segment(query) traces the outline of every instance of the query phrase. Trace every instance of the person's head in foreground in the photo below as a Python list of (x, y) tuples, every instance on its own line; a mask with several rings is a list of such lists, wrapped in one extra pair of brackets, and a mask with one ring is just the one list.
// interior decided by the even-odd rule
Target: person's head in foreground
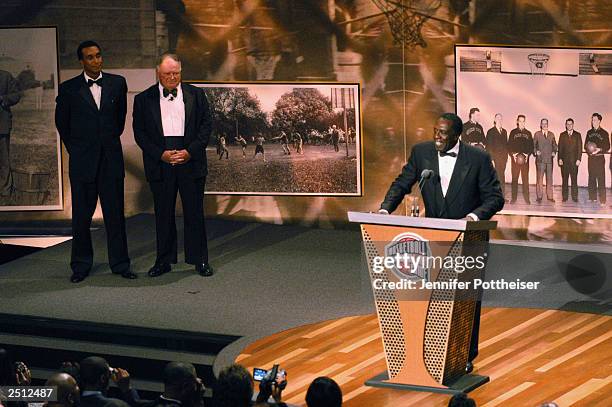
[(55, 373), (49, 377), (44, 386), (53, 387), (57, 387), (57, 401), (51, 401), (46, 403), (45, 406), (50, 407), (69, 407), (78, 405), (80, 401), (80, 390), (76, 381), (73, 377), (66, 373)]
[(319, 377), (312, 382), (309, 387), (306, 394), (306, 403), (308, 407), (338, 407), (342, 405), (342, 393), (340, 388), (336, 382), (330, 378), (326, 377)]
[(100, 357), (94, 356), (83, 359), (80, 363), (80, 373), (82, 386), (82, 390), (97, 391), (102, 391), (103, 393), (108, 389), (110, 378), (110, 367), (106, 360)]
[(219, 374), (213, 394), (213, 405), (216, 407), (245, 407), (249, 406), (253, 395), (253, 381), (249, 372), (242, 366), (237, 364), (233, 364), (223, 369)]
[(170, 362), (165, 367), (163, 372), (164, 384), (164, 396), (171, 399), (178, 400), (185, 406), (194, 406), (199, 404), (203, 387), (201, 381), (198, 377), (194, 366), (190, 363)]
[(460, 394), (455, 394), (449, 401), (448, 407), (476, 407), (476, 404), (474, 400), (470, 398), (467, 394), (463, 393), (458, 393)]

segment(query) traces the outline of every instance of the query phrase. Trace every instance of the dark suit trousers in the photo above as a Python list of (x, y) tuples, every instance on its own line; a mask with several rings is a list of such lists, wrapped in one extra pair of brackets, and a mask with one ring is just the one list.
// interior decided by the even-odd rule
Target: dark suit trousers
[(526, 201), (529, 200), (529, 161), (523, 165), (519, 165), (515, 163), (514, 159), (511, 159), (512, 181), (512, 200), (516, 200), (518, 192), (518, 179), (520, 174), (522, 182), (522, 186), (523, 196)]
[(597, 195), (599, 195), (599, 201), (602, 203), (606, 203), (605, 165), (605, 157), (600, 155), (601, 156), (592, 156), (588, 157), (588, 191), (590, 200), (597, 200)]
[(71, 261), (72, 272), (88, 273), (93, 263), (93, 250), (90, 230), (92, 219), (99, 197), (102, 210), (107, 239), (108, 257), (110, 267), (113, 273), (121, 273), (129, 268), (130, 262), (128, 254), (124, 212), (124, 179), (108, 177), (108, 162), (105, 154), (102, 150), (96, 178), (94, 182), (71, 181), (72, 209), (72, 231), (73, 235)]
[(194, 179), (186, 166), (182, 165), (172, 166), (166, 163), (162, 163), (162, 181), (149, 182), (153, 195), (156, 223), (157, 245), (157, 254), (156, 263), (177, 263), (177, 235), (175, 215), (177, 192), (180, 193), (184, 216), (184, 236), (185, 262), (189, 264), (208, 263), (208, 252), (203, 207), (205, 177)]
[(495, 155), (497, 156), (492, 156), (492, 160), (494, 164), (495, 170), (497, 174), (498, 179), (500, 182), (503, 194), (505, 194), (505, 171), (508, 159), (508, 155)]
[(562, 183), (562, 198), (565, 202), (568, 198), (569, 181), (571, 180), (571, 194), (572, 200), (577, 201), (578, 199), (578, 189), (577, 180), (578, 168), (575, 164), (575, 162), (570, 164), (566, 159), (561, 167)]

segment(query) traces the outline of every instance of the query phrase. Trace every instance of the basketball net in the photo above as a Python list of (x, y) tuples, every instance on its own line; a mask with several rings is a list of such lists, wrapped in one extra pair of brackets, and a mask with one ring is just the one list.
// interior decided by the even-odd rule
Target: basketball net
[(274, 76), (274, 71), (276, 66), (278, 62), (281, 58), (281, 56), (277, 54), (257, 54), (255, 55), (247, 55), (247, 59), (250, 64), (254, 67), (256, 74), (256, 80), (272, 80)]
[(372, 0), (376, 5), (385, 15), (387, 19), (396, 45), (401, 45), (409, 48), (413, 48), (417, 46), (426, 47), (427, 45), (421, 34), (421, 29), (423, 25), (429, 18), (439, 7), (442, 2), (434, 0), (429, 6), (421, 8), (415, 5), (416, 0)]
[(530, 64), (531, 75), (545, 75), (546, 73), (547, 63), (551, 57), (549, 55), (540, 53), (534, 53), (528, 55), (528, 59)]

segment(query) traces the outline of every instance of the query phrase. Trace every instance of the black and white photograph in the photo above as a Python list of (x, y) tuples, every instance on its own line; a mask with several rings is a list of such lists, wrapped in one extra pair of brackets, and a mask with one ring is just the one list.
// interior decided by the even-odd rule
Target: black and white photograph
[(61, 147), (54, 123), (55, 98), (57, 94), (58, 66), (57, 59), (57, 34), (55, 27), (20, 27), (18, 28), (0, 28), (0, 211), (47, 210), (58, 210), (63, 208), (61, 166)]
[(567, 48), (493, 47), (467, 46), (456, 46), (456, 89), (457, 113), (464, 121), (463, 141), (485, 149), (490, 153), (507, 200), (502, 213), (551, 216), (612, 218), (612, 165), (610, 157), (610, 131), (612, 127), (612, 103), (609, 95), (612, 85), (611, 64), (612, 50), (602, 49)]
[(359, 196), (361, 192), (361, 146), (359, 106), (359, 84), (254, 83), (195, 84), (204, 88), (211, 105), (215, 126), (206, 152), (208, 164), (207, 194), (321, 195)]

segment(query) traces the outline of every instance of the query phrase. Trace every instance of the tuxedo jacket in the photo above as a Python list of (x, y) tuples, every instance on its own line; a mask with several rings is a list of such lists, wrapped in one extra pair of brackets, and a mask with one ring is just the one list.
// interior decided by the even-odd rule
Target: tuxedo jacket
[[(133, 129), (136, 142), (143, 151), (143, 158), (145, 174), (147, 181), (160, 181), (162, 177), (162, 163), (161, 156), (166, 149), (161, 117), (160, 98), (159, 87), (157, 83), (135, 96), (133, 112)], [(184, 140), (185, 148), (192, 158), (185, 164), (193, 178), (201, 178), (207, 174), (207, 167), (206, 148), (208, 144), (212, 127), (212, 118), (208, 101), (202, 89), (182, 82), (181, 86), (185, 108)]]
[(460, 219), (466, 217), (469, 213), (473, 213), (481, 220), (487, 220), (504, 207), (504, 198), (489, 153), (461, 142), (459, 152), (451, 178), (446, 196), (443, 196), (440, 180), (438, 155), (433, 142), (424, 142), (414, 146), (407, 164), (403, 167), (402, 172), (391, 185), (381, 205), (381, 209), (386, 209), (389, 213), (393, 212), (412, 188), (420, 179), (423, 170), (428, 169), (434, 172), (433, 176), (424, 182), (422, 189), (422, 194), (426, 211), (426, 216), (437, 218)]
[(69, 154), (69, 174), (71, 179), (86, 182), (93, 182), (96, 178), (98, 166), (102, 150), (108, 159), (108, 173), (104, 176), (119, 178), (124, 178), (124, 166), (123, 155), (120, 137), (124, 129), (127, 106), (127, 85), (125, 79), (121, 76), (103, 72), (101, 79), (101, 94), (100, 109), (98, 109), (87, 83), (82, 73), (75, 77), (62, 83), (59, 87), (59, 91), (56, 100), (55, 123), (61, 138)]
[(0, 134), (9, 134), (12, 127), (12, 116), (11, 107), (20, 101), (21, 95), (17, 81), (13, 77), (9, 72), (0, 69)]

